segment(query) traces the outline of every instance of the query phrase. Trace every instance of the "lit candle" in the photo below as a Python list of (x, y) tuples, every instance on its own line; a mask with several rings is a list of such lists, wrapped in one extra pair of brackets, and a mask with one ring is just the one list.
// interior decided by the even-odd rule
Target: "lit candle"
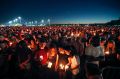
[(60, 64), (60, 69), (64, 69), (64, 65), (62, 64)]
[(94, 37), (96, 35), (95, 31), (94, 33)]
[(81, 36), (79, 35), (81, 34), (77, 34), (77, 37)]
[(109, 51), (106, 51), (105, 54), (109, 55)]
[(48, 66), (46, 67), (51, 68), (52, 67), (52, 63), (50, 62), (48, 62)]
[(10, 46), (14, 43), (10, 42)]
[(102, 29), (102, 32), (104, 32), (104, 29)]
[(70, 67), (67, 65), (65, 65), (65, 71)]
[(72, 36), (75, 34), (71, 33), (71, 37)]
[(31, 49), (30, 45), (28, 45), (28, 49), (29, 47)]
[(43, 60), (43, 56), (40, 56), (40, 61)]

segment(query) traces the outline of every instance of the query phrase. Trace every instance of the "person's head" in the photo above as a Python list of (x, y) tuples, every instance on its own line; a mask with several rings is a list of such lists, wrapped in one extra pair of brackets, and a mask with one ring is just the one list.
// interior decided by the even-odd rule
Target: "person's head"
[(5, 38), (3, 35), (0, 35), (0, 41), (3, 41)]
[(103, 46), (105, 45), (106, 41), (106, 39), (102, 37), (101, 39), (100, 37), (100, 45)]
[(119, 34), (118, 39), (120, 42), (120, 36)]
[(28, 47), (26, 42), (23, 40), (21, 41), (16, 45), (18, 49), (19, 48), (27, 48)]
[(113, 40), (109, 40), (107, 46), (109, 48), (115, 48), (115, 42)]
[(92, 36), (91, 44), (95, 47), (100, 46), (100, 37), (98, 36), (94, 36), (93, 38)]
[(43, 37), (39, 39), (39, 45), (40, 49), (44, 49), (45, 48), (47, 43), (46, 44), (46, 39)]
[(64, 47), (60, 42), (58, 45), (58, 52), (61, 54), (65, 54)]
[(71, 46), (65, 46), (64, 49), (66, 55), (70, 55), (72, 48), (71, 50)]
[(49, 49), (49, 53), (53, 55), (57, 54), (57, 50), (56, 45), (52, 42), (50, 45)]
[(1, 41), (0, 42), (0, 46), (1, 50), (7, 48), (8, 48), (9, 44), (9, 42), (5, 40)]

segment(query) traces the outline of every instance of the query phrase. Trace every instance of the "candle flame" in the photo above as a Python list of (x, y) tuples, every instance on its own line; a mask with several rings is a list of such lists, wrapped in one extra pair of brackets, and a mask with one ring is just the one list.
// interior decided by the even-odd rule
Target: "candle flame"
[(51, 68), (52, 67), (52, 63), (50, 62), (48, 62), (48, 68)]
[(62, 64), (60, 64), (60, 69), (64, 69), (64, 65)]
[(65, 69), (66, 71), (69, 67), (67, 64), (65, 67)]
[(43, 60), (43, 56), (40, 56), (40, 60)]
[(10, 46), (14, 43), (10, 42)]
[(108, 55), (109, 53), (109, 52), (108, 50), (107, 52), (104, 53)]

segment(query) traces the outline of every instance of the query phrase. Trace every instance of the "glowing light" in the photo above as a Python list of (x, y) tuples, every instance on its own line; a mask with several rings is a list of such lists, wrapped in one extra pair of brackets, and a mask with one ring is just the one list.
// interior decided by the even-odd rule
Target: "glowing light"
[(18, 17), (18, 19), (21, 19), (21, 17)]
[(31, 49), (30, 45), (28, 45), (28, 49), (29, 47)]
[(72, 36), (75, 34), (71, 33), (71, 37)]
[(106, 51), (105, 54), (109, 55), (109, 51)]
[(40, 56), (40, 61), (43, 60), (43, 56)]
[(60, 69), (64, 69), (64, 65), (62, 64), (60, 64)]
[(44, 20), (41, 20), (42, 23), (44, 23)]
[(46, 67), (51, 68), (52, 67), (52, 63), (50, 62), (48, 62), (48, 66)]
[(15, 19), (16, 23), (18, 20), (19, 19)]
[(95, 31), (94, 33), (94, 37), (96, 35)]
[(104, 32), (104, 29), (102, 29), (102, 32)]
[(65, 67), (65, 72), (69, 67), (67, 64)]
[(10, 46), (14, 43), (10, 42)]
[(11, 22), (13, 21), (9, 21), (9, 24), (13, 23)]

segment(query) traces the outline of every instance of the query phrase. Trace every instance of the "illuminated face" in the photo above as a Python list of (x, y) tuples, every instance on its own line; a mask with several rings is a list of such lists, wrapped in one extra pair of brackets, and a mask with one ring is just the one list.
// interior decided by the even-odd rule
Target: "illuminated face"
[(120, 36), (118, 36), (118, 40), (120, 41)]
[(63, 48), (59, 48), (59, 51), (61, 54), (65, 54), (65, 52)]
[(113, 47), (113, 43), (109, 43), (109, 46), (110, 48)]
[(55, 48), (52, 48), (50, 51), (53, 56), (55, 55), (57, 51), (56, 50)]
[(42, 43), (38, 46), (40, 46), (40, 48), (45, 48), (46, 44), (47, 43)]
[(65, 49), (65, 53), (68, 55), (70, 55), (70, 51), (66, 50)]

